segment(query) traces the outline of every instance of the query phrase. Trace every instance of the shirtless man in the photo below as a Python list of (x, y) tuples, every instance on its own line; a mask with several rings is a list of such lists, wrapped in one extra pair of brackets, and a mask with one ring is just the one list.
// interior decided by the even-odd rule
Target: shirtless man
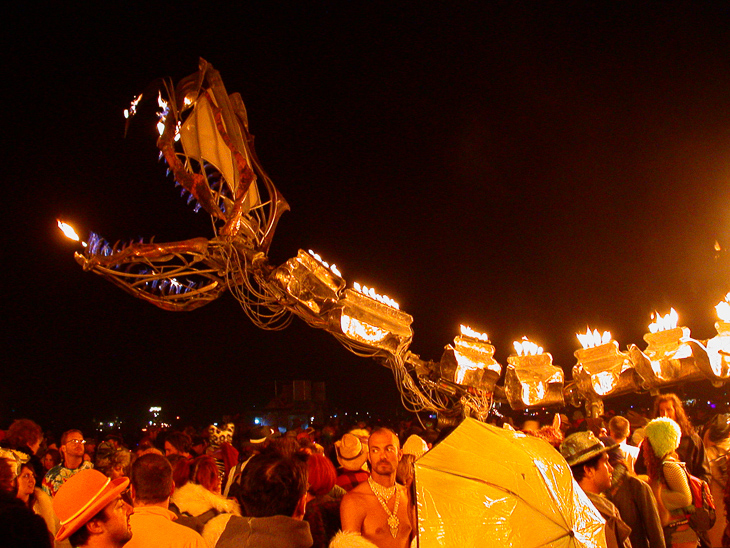
[(410, 507), (406, 491), (403, 486), (396, 484), (396, 470), (402, 454), (397, 436), (390, 429), (380, 428), (370, 435), (368, 443), (368, 459), (371, 470), (371, 475), (369, 480), (358, 485), (346, 494), (342, 500), (340, 511), (343, 531), (354, 531), (381, 548), (408, 548), (412, 537), (413, 508)]

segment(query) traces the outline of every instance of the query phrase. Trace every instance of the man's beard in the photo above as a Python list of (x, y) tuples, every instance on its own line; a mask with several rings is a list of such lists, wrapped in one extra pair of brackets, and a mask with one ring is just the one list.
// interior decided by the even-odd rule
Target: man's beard
[[(379, 474), (383, 475), (387, 475), (392, 473), (394, 469), (392, 464), (388, 461), (381, 461), (375, 464), (374, 470)], [(385, 469), (382, 468), (385, 467)]]
[(118, 533), (113, 540), (114, 540), (115, 544), (120, 548), (126, 544), (131, 540), (132, 536), (131, 526), (129, 524), (129, 520), (127, 521), (128, 525), (127, 528), (122, 532)]

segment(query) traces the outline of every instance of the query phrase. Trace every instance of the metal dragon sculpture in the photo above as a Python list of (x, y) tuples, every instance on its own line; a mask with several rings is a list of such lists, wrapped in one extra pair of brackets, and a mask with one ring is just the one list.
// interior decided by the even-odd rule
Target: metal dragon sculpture
[[(485, 420), (495, 398), (517, 408), (598, 402), (604, 397), (700, 378), (724, 381), (730, 374), (725, 354), (710, 363), (704, 344), (685, 340), (679, 356), (679, 343), (672, 347), (672, 353), (649, 357), (633, 345), (629, 356), (619, 353), (615, 340), (575, 356), (580, 360), (573, 370), (574, 381), (566, 385), (561, 368), (553, 365), (549, 354), (510, 357), (503, 386), (496, 386), (503, 369), (493, 358), (494, 349), (485, 336), (466, 327), (445, 350), (439, 362), (425, 361), (410, 351), (412, 319), (391, 300), (365, 287), (348, 288), (339, 271), (314, 253), (302, 251), (281, 265), (271, 265), (267, 256), (280, 216), (290, 208), (256, 158), (244, 103), (238, 93), (228, 95), (218, 71), (201, 58), (198, 71), (176, 84), (164, 80), (157, 98), (160, 108), (158, 149), (184, 196), (211, 216), (213, 237), (163, 243), (110, 244), (92, 232), (83, 252), (74, 255), (84, 269), (100, 274), (136, 297), (169, 311), (189, 311), (209, 303), (230, 290), (257, 327), (282, 330), (295, 315), (314, 327), (327, 330), (353, 353), (377, 359), (392, 370), (405, 406), (412, 411), (431, 410), (447, 417), (470, 416)], [(137, 97), (126, 114), (130, 120), (143, 96)]]

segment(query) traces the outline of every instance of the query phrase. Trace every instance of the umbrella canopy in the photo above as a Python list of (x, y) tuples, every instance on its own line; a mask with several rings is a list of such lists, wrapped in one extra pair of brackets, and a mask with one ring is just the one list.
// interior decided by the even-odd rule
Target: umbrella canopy
[(604, 520), (575, 481), (566, 462), (559, 452), (543, 440), (520, 433), (491, 426), (472, 419), (467, 419), (439, 444), (415, 462), (419, 537), (420, 547), (456, 547), (461, 548), (491, 546), (548, 547), (605, 547)]

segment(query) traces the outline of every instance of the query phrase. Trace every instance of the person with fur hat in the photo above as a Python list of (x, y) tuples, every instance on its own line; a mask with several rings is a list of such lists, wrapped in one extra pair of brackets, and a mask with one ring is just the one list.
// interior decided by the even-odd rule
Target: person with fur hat
[[(684, 409), (682, 402), (675, 393), (658, 394), (654, 402), (654, 417), (667, 417), (676, 422), (680, 427), (682, 436), (677, 450), (678, 460), (684, 462), (690, 474), (710, 483), (711, 479), (710, 468), (702, 439), (696, 432)], [(646, 474), (646, 467), (641, 452), (635, 463), (635, 470), (637, 474)]]
[(61, 526), (55, 537), (57, 541), (69, 540), (73, 547), (105, 548), (122, 548), (132, 537), (130, 518), (133, 508), (123, 500), (121, 495), (129, 486), (129, 479), (125, 477), (112, 480), (97, 470), (89, 469), (80, 471), (65, 482), (59, 489), (53, 501), (53, 507)]
[(678, 460), (677, 451), (682, 435), (681, 427), (669, 417), (660, 417), (651, 421), (645, 428), (646, 437), (642, 445), (642, 456), (645, 462), (650, 486), (654, 493), (663, 527), (667, 546), (674, 548), (691, 548), (697, 546), (699, 539), (696, 533), (689, 526), (684, 509), (693, 503), (685, 464)]
[(631, 548), (629, 537), (631, 529), (621, 518), (619, 511), (608, 499), (601, 495), (611, 488), (612, 470), (607, 452), (614, 446), (606, 446), (589, 430), (574, 433), (566, 437), (560, 447), (560, 451), (570, 467), (575, 480), (601, 515), (606, 520), (605, 531), (606, 541), (608, 548)]
[(368, 449), (367, 444), (363, 443), (358, 436), (350, 432), (343, 435), (342, 439), (335, 442), (336, 457), (340, 466), (337, 471), (336, 485), (340, 486), (348, 492), (361, 483), (367, 481), (370, 475), (365, 466), (368, 454)]

